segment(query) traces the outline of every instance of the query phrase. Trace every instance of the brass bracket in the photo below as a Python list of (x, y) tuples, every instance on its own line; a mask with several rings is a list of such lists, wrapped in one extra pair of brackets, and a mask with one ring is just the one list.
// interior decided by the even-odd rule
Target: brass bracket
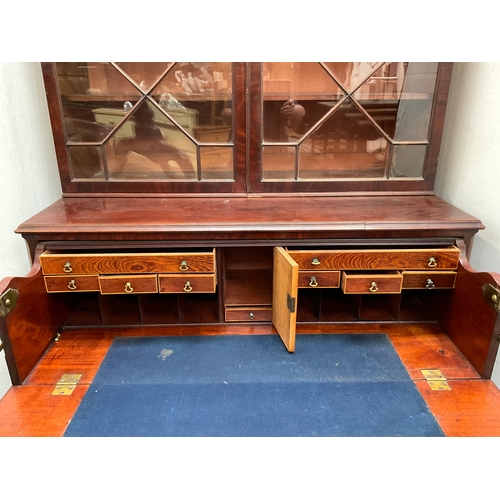
[(496, 311), (500, 311), (500, 290), (496, 288), (490, 284), (486, 284), (482, 286), (483, 294), (486, 300), (492, 304)]
[(19, 291), (15, 289), (10, 288), (3, 293), (0, 297), (0, 317), (4, 317), (13, 310), (16, 304), (19, 295)]

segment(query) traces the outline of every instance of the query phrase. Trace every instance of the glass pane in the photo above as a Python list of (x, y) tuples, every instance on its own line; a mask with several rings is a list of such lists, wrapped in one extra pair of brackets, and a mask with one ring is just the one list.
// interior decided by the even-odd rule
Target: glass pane
[(159, 79), (171, 63), (161, 62), (122, 62), (117, 64), (144, 92), (148, 92)]
[(68, 148), (68, 154), (72, 176), (74, 179), (104, 179), (104, 173), (101, 148), (100, 146), (74, 146)]
[(166, 178), (174, 180), (197, 180), (196, 159), (196, 146), (180, 129), (151, 102), (146, 101), (139, 105), (130, 116), (115, 132), (107, 144), (106, 149), (110, 178)]
[(423, 173), (423, 168), (427, 149), (427, 145), (395, 145), (393, 154), (390, 177), (412, 177), (421, 178)]
[(295, 180), (296, 147), (274, 146), (266, 146), (262, 148), (262, 180)]
[(130, 109), (141, 97), (140, 92), (115, 68), (109, 63), (56, 63), (67, 137), (69, 142), (102, 142), (118, 123), (109, 115), (108, 110), (119, 110)]
[(182, 128), (198, 141), (203, 143), (212, 142), (230, 142), (232, 138), (232, 80), (231, 63), (223, 63), (206, 62), (202, 63), (176, 63), (169, 71), (154, 90), (152, 96), (173, 120), (177, 122)]
[(394, 137), (395, 141), (416, 141), (427, 140), (431, 113), (436, 81), (438, 65), (437, 63), (408, 63), (400, 100), (396, 121), (396, 131)]
[(379, 63), (375, 62), (326, 62), (324, 63), (332, 73), (337, 81), (346, 89), (350, 92), (353, 91), (361, 85), (373, 71)]
[(332, 115), (301, 144), (299, 152), (299, 178), (322, 180), (336, 178), (383, 178), (385, 171), (389, 149), (389, 144), (380, 132), (360, 110), (352, 103), (344, 102)]
[(201, 147), (200, 150), (201, 174), (202, 180), (233, 180), (233, 147)]
[(344, 95), (340, 88), (330, 74), (318, 63), (263, 63), (263, 136), (265, 142), (296, 142), (300, 139), (337, 103), (338, 99)]

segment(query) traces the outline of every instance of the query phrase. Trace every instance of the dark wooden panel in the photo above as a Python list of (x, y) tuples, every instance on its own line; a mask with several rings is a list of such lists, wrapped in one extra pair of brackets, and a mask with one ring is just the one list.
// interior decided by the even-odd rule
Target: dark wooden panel
[(49, 346), (79, 301), (78, 296), (73, 294), (47, 294), (45, 284), (37, 257), (30, 273), (25, 277), (18, 277), (10, 279), (4, 279), (0, 284), (0, 295), (5, 290), (12, 288), (19, 291), (19, 296), (15, 308), (4, 318), (0, 317), (0, 332), (5, 345), (6, 361), (14, 384), (20, 384), (25, 379)]
[(491, 303), (486, 300), (483, 294), (483, 286), (490, 285), (500, 289), (500, 275), (494, 273), (476, 272), (470, 265), (466, 257), (465, 246), (459, 242), (462, 251), (454, 290), (436, 290), (434, 294), (422, 294), (422, 299), (454, 343), (470, 362), (482, 377), (490, 379), (498, 349), (500, 332), (500, 323), (497, 312)]

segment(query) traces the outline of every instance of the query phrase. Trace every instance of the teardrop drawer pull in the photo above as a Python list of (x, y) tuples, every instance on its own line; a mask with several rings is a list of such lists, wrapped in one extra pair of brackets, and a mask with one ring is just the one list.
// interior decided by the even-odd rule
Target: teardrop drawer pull
[(68, 289), (73, 290), (77, 289), (76, 284), (75, 280), (70, 280), (68, 284)]
[(431, 279), (427, 279), (426, 283), (426, 287), (427, 289), (431, 289), (435, 288), (435, 285)]
[(312, 265), (320, 265), (321, 263), (317, 258), (313, 258), (312, 261)]
[(374, 293), (378, 291), (378, 287), (376, 283), (377, 282), (372, 282), (370, 287), (370, 291)]
[(185, 284), (184, 289), (185, 292), (191, 292), (193, 289), (189, 281), (188, 280)]
[(69, 273), (73, 271), (72, 267), (70, 262), (68, 262), (64, 264), (63, 269), (64, 272)]
[(187, 263), (186, 261), (182, 261), (179, 267), (179, 268), (181, 271), (185, 271), (189, 269), (188, 265), (187, 267)]
[(133, 291), (133, 287), (132, 287), (130, 282), (127, 282), (125, 285), (124, 289), (126, 293), (132, 293)]
[(438, 264), (435, 258), (434, 257), (430, 257), (428, 261), (428, 267), (433, 268), (437, 267)]
[(320, 284), (317, 281), (316, 277), (314, 276), (312, 276), (310, 281), (309, 284), (312, 287), (316, 287)]

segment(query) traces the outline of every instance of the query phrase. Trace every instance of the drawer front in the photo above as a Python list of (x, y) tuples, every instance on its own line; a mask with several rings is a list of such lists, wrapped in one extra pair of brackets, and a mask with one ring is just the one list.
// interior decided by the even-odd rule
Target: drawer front
[(225, 320), (229, 322), (233, 321), (236, 322), (257, 321), (272, 322), (272, 307), (229, 307), (225, 309)]
[(287, 251), (299, 266), (299, 270), (368, 270), (372, 269), (391, 270), (400, 270), (407, 269), (411, 270), (424, 269), (456, 269), (458, 265), (460, 250), (454, 247), (440, 249), (378, 250), (344, 250), (320, 251), (314, 252), (309, 250), (305, 251)]
[(90, 275), (68, 276), (45, 276), (44, 279), (47, 292), (53, 293), (58, 292), (75, 292), (98, 291), (100, 290), (99, 283), (99, 277), (95, 275)]
[(159, 289), (160, 293), (213, 293), (216, 289), (216, 281), (215, 274), (202, 275), (200, 274), (168, 274), (168, 275), (159, 275)]
[(102, 294), (130, 294), (153, 293), (157, 293), (158, 289), (157, 282), (157, 276), (153, 274), (151, 275), (131, 275), (99, 276), (99, 280), (100, 290)]
[(44, 253), (40, 257), (43, 273), (47, 275), (56, 274), (122, 274), (161, 273), (172, 273), (215, 272), (215, 251), (210, 252), (174, 253), (106, 254), (56, 254)]
[(402, 273), (403, 275), (403, 280), (402, 289), (431, 289), (454, 288), (456, 279), (456, 272), (440, 272), (432, 273), (426, 272), (406, 271)]
[(345, 294), (397, 294), (401, 292), (402, 286), (402, 276), (400, 273), (382, 274), (375, 273), (371, 274), (342, 272), (342, 288)]
[(338, 288), (340, 285), (340, 271), (321, 271), (317, 272), (307, 271), (299, 271), (298, 286), (300, 288)]

